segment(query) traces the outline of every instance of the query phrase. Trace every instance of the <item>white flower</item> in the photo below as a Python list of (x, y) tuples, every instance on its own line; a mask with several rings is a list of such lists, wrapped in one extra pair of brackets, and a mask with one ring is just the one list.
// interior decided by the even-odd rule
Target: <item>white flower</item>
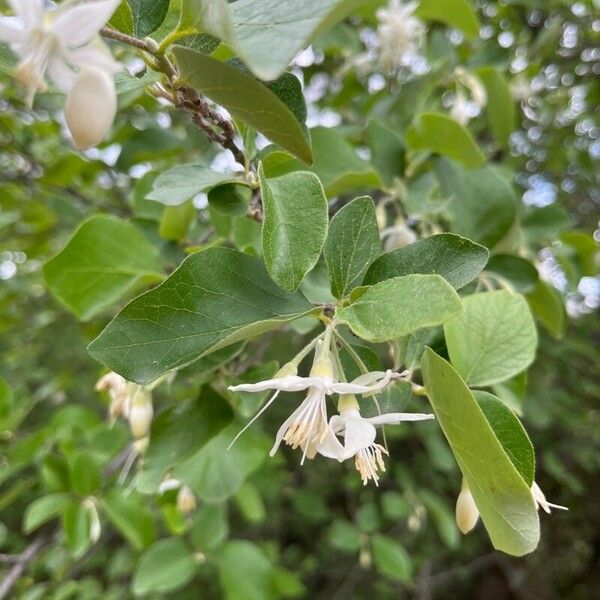
[(384, 240), (384, 249), (388, 251), (414, 243), (418, 239), (416, 233), (403, 222), (402, 222), (383, 229), (380, 233), (382, 240)]
[[(326, 457), (336, 459), (341, 462), (350, 458), (354, 457), (355, 465), (361, 476), (364, 486), (371, 480), (378, 486), (379, 477), (378, 471), (386, 471), (383, 456), (388, 454), (387, 450), (381, 445), (375, 442), (377, 425), (396, 424), (407, 421), (416, 421), (434, 419), (434, 414), (406, 413), (389, 413), (369, 418), (361, 417), (356, 399), (351, 395), (345, 395), (340, 398), (340, 414), (331, 417), (327, 434), (318, 446), (318, 452)], [(343, 446), (336, 436), (342, 436), (344, 440)]]
[(471, 101), (467, 97), (461, 90), (454, 97), (451, 105), (450, 116), (456, 121), (462, 125), (466, 125), (474, 115), (475, 117), (478, 112), (478, 107)]
[[(25, 87), (27, 104), (31, 105), (36, 93), (47, 89), (44, 77), (47, 73), (54, 84), (62, 93), (69, 94), (77, 83), (79, 73), (83, 70), (99, 69), (110, 77), (121, 68), (112, 57), (108, 49), (97, 35), (100, 30), (108, 21), (121, 0), (99, 0), (77, 4), (64, 3), (56, 8), (46, 9), (44, 0), (8, 0), (15, 16), (0, 17), (0, 41), (7, 43), (20, 60), (14, 73), (18, 81)], [(112, 104), (116, 102), (113, 95), (104, 111), (102, 119), (104, 123), (112, 109)], [(97, 106), (89, 106), (88, 115), (92, 115)], [(108, 97), (105, 89), (103, 100)]]
[(350, 383), (340, 382), (335, 380), (328, 346), (323, 341), (319, 341), (316, 346), (315, 357), (309, 377), (301, 377), (294, 374), (278, 374), (275, 378), (252, 384), (244, 384), (228, 387), (232, 391), (257, 392), (272, 389), (276, 390), (275, 394), (236, 437), (231, 444), (273, 403), (281, 391), (297, 391), (308, 390), (306, 398), (282, 425), (277, 432), (275, 442), (269, 455), (274, 456), (282, 441), (295, 448), (300, 447), (303, 451), (302, 464), (307, 456), (312, 459), (316, 454), (318, 445), (324, 438), (328, 431), (326, 403), (326, 396), (334, 394), (363, 394), (379, 391), (400, 375), (389, 370), (385, 372), (371, 372), (359, 377)]
[(101, 377), (95, 385), (96, 391), (107, 391), (111, 400), (109, 410), (110, 421), (114, 421), (121, 416), (127, 418), (129, 411), (132, 392), (133, 392), (132, 385), (128, 382), (120, 375), (114, 372), (110, 372)]
[(409, 2), (405, 4), (398, 0), (391, 0), (386, 8), (382, 8), (377, 11), (377, 17), (379, 21), (378, 29), (379, 45), (379, 60), (383, 70), (391, 70), (401, 67), (410, 67), (414, 61), (420, 58), (420, 53), (426, 30), (424, 23), (413, 14), (417, 6), (417, 2)]
[[(463, 534), (469, 533), (475, 526), (479, 517), (479, 512), (471, 492), (465, 480), (463, 479), (461, 490), (457, 500), (456, 509), (456, 521), (457, 525)], [(546, 513), (551, 514), (551, 508), (562, 510), (568, 510), (568, 508), (560, 505), (553, 504), (548, 502), (538, 484), (534, 481), (531, 487), (531, 492), (537, 509), (542, 508)]]

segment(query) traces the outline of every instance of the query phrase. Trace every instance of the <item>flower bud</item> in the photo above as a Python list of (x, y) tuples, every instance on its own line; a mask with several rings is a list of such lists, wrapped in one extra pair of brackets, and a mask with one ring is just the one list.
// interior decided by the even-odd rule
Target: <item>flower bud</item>
[(96, 543), (99, 539), (101, 535), (101, 524), (100, 520), (94, 499), (89, 497), (84, 500), (82, 504), (84, 508), (88, 513), (89, 517), (89, 531), (90, 539), (92, 543)]
[(78, 76), (68, 96), (65, 108), (66, 121), (76, 147), (82, 151), (99, 144), (112, 126), (117, 111), (117, 101), (114, 83), (112, 76), (103, 70), (93, 67), (89, 67), (82, 70)]
[(457, 500), (455, 514), (457, 526), (463, 534), (469, 533), (475, 526), (479, 517), (479, 512), (469, 488), (464, 480), (463, 481), (462, 488)]
[(149, 433), (151, 424), (153, 417), (153, 409), (151, 393), (144, 388), (140, 386), (131, 399), (131, 405), (128, 418), (131, 431), (133, 435), (136, 439), (147, 437)]
[(184, 485), (180, 489), (177, 496), (177, 507), (180, 512), (184, 514), (187, 514), (193, 511), (197, 508), (197, 503), (195, 495), (189, 487)]

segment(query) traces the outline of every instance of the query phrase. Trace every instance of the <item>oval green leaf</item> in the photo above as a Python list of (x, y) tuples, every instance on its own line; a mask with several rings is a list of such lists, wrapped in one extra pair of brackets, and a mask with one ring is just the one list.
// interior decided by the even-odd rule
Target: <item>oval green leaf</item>
[(495, 548), (508, 554), (519, 556), (532, 552), (539, 542), (540, 530), (538, 514), (530, 489), (507, 455), (470, 390), (452, 366), (427, 347), (422, 362), (422, 372), (429, 399), (437, 418), (472, 493), (484, 524)]

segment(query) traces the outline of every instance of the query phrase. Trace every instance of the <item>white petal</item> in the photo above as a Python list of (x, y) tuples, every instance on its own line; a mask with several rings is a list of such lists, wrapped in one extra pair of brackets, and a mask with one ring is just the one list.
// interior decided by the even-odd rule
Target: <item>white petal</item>
[(230, 386), (227, 388), (231, 391), (257, 392), (272, 389), (284, 391), (299, 391), (307, 389), (313, 383), (311, 378), (305, 378), (298, 376), (287, 376), (285, 377), (266, 380), (251, 384), (241, 384), (234, 386)]
[(325, 457), (337, 460), (340, 462), (344, 461), (346, 457), (345, 449), (332, 430), (332, 428), (330, 428), (322, 442), (319, 443), (318, 448), (318, 452)]
[(94, 42), (79, 48), (69, 48), (64, 51), (66, 60), (74, 67), (81, 69), (88, 67), (95, 67), (104, 70), (108, 73), (113, 74), (119, 71), (123, 68), (120, 62), (115, 61), (106, 45), (100, 40), (95, 40)]
[(274, 444), (269, 454), (272, 458), (277, 451), (289, 426), (295, 419), (296, 415), (300, 410), (307, 400), (305, 400), (283, 423), (277, 431)]
[(435, 414), (411, 413), (387, 413), (367, 419), (370, 423), (374, 425), (397, 424), (404, 421), (418, 421), (435, 419)]
[(345, 436), (345, 441), (344, 445), (347, 458), (355, 455), (358, 450), (366, 448), (375, 442), (376, 434), (376, 430), (374, 426), (365, 419), (359, 418), (357, 419), (348, 419), (346, 423)]
[(103, 71), (95, 68), (89, 68), (82, 71), (78, 76), (69, 94), (65, 108), (66, 121), (76, 146), (82, 150), (92, 147), (101, 142), (112, 126), (117, 108), (117, 101), (113, 78)]
[(44, 17), (44, 11), (43, 0), (7, 0), (14, 13), (24, 19), (29, 26), (40, 24)]
[(59, 90), (65, 94), (68, 94), (72, 88), (77, 76), (76, 74), (58, 54), (51, 57), (48, 66), (48, 74), (52, 81)]
[(53, 29), (65, 44), (72, 46), (80, 46), (89, 42), (110, 19), (112, 15), (120, 3), (120, 0), (102, 0), (94, 2), (88, 2), (65, 8), (60, 11), (53, 24)]
[(0, 41), (10, 44), (22, 44), (27, 38), (29, 33), (25, 30), (22, 19), (16, 17), (0, 17)]
[[(387, 372), (373, 372), (360, 377), (349, 383), (334, 383), (329, 386), (329, 390), (333, 393), (344, 394), (361, 394), (375, 392), (380, 390), (387, 386), (392, 378), (392, 371), (388, 370)], [(381, 379), (371, 385), (359, 383), (355, 383), (359, 380), (363, 381), (366, 380), (367, 375), (372, 375), (371, 381), (373, 381), (373, 377), (377, 377)], [(360, 379), (364, 377), (366, 379)]]

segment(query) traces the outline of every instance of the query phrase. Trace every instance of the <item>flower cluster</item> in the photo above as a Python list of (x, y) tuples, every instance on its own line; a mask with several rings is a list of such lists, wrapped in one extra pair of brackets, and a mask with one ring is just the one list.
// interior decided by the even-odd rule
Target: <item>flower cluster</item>
[(27, 102), (31, 107), (36, 93), (47, 91), (46, 74), (60, 93), (66, 94), (65, 117), (75, 145), (80, 149), (84, 150), (98, 144), (106, 135), (113, 123), (117, 107), (116, 93), (113, 76), (122, 66), (112, 58), (108, 49), (98, 36), (99, 31), (108, 22), (121, 0), (98, 0), (82, 3), (64, 3), (57, 7), (48, 8), (43, 0), (7, 0), (15, 15), (0, 17), (0, 41), (6, 43), (17, 56), (19, 61), (14, 73), (16, 78), (25, 89)]
[(485, 106), (487, 102), (487, 95), (484, 87), (478, 78), (464, 69), (460, 67), (454, 70), (456, 82), (456, 91), (451, 101), (450, 116), (460, 124), (465, 125), (474, 117), (478, 115)]
[(391, 0), (386, 8), (382, 8), (377, 11), (377, 17), (379, 22), (377, 31), (379, 43), (379, 62), (383, 71), (391, 71), (402, 67), (411, 68), (422, 61), (421, 51), (426, 33), (426, 28), (423, 22), (413, 14), (417, 7), (417, 2), (404, 3), (400, 0)]
[[(281, 392), (307, 391), (306, 397), (279, 428), (270, 455), (274, 455), (282, 442), (302, 450), (301, 465), (307, 458), (312, 459), (318, 454), (341, 462), (353, 457), (364, 484), (371, 480), (377, 485), (379, 480), (379, 471), (385, 471), (384, 457), (388, 450), (375, 442), (377, 425), (397, 424), (403, 421), (414, 421), (434, 418), (432, 414), (390, 413), (371, 418), (365, 418), (361, 416), (356, 394), (372, 394), (382, 390), (401, 375), (390, 370), (369, 372), (348, 383), (340, 379), (344, 376), (340, 368), (335, 372), (331, 354), (331, 329), (327, 328), (323, 339), (318, 339), (315, 344), (314, 360), (308, 377), (297, 376), (298, 365), (303, 353), (287, 364), (271, 379), (252, 384), (244, 384), (228, 387), (232, 391), (259, 392), (271, 389), (276, 392), (233, 441), (232, 446), (239, 437), (275, 400)], [(335, 394), (340, 395), (338, 406), (339, 414), (328, 419), (326, 397)], [(340, 443), (339, 437), (344, 438), (344, 443)]]

